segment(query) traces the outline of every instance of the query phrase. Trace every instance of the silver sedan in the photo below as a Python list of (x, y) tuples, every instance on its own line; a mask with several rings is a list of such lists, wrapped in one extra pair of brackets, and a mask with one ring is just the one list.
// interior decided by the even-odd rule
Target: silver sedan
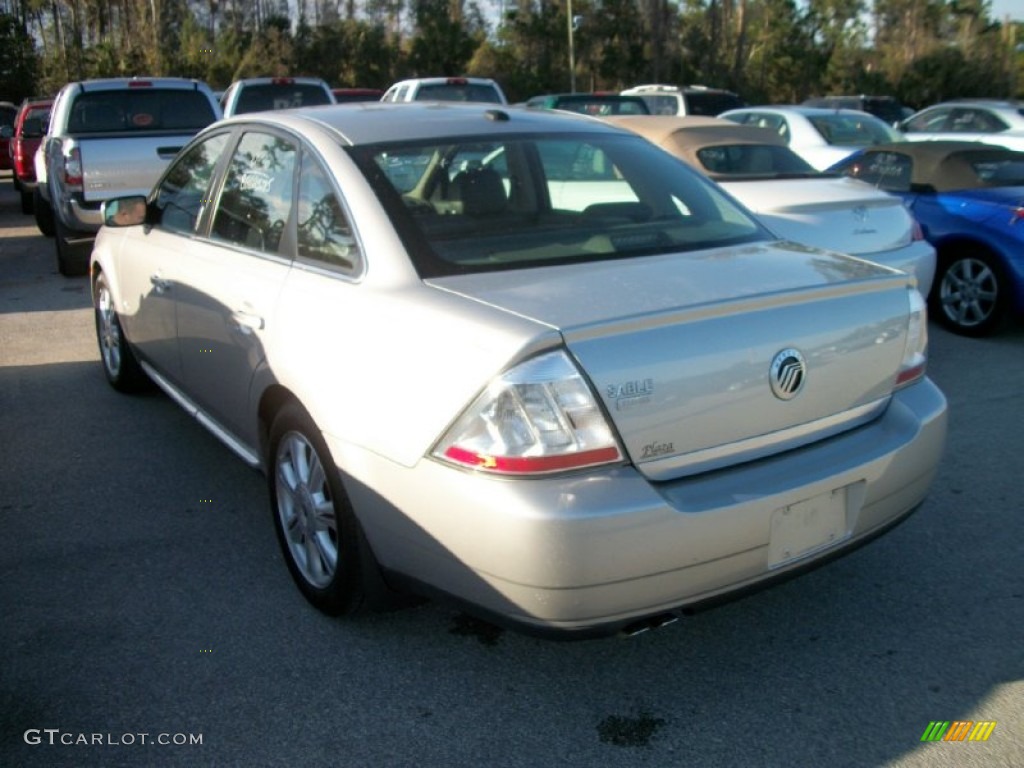
[(870, 540), (906, 517), (923, 502), (944, 446), (946, 403), (925, 373), (927, 339), (924, 303), (907, 274), (860, 260), (780, 242), (712, 183), (634, 134), (587, 118), (500, 106), (417, 103), (327, 107), (240, 116), (211, 125), (180, 153), (149, 196), (108, 202), (90, 266), (103, 370), (114, 388), (128, 392), (153, 381), (268, 480), (273, 517), (288, 567), (304, 597), (328, 614), (352, 613), (383, 587), (454, 597), (477, 612), (530, 630), (579, 636), (650, 628), (685, 612), (795, 575)]

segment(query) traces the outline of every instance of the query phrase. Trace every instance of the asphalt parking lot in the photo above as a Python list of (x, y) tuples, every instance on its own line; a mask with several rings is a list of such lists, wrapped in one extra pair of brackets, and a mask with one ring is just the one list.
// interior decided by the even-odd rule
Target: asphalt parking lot
[[(639, 637), (560, 643), (525, 637), (471, 619), (450, 606), (433, 602), (351, 621), (328, 619), (307, 606), (290, 581), (275, 540), (262, 476), (250, 470), (161, 393), (126, 398), (107, 387), (98, 362), (87, 281), (57, 276), (53, 245), (24, 217), (6, 174), (0, 180), (0, 700), (0, 766), (771, 766), (999, 766), (1024, 767), (1024, 324), (986, 341), (957, 338), (931, 324), (930, 374), (950, 399), (950, 438), (938, 479), (925, 506), (902, 526), (862, 550), (788, 584)], [(996, 722), (987, 742), (921, 742), (932, 721)]]

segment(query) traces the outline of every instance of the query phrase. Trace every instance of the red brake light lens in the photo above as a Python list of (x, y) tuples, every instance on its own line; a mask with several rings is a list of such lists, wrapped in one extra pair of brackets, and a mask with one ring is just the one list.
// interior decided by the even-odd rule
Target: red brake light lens
[(432, 455), (453, 464), (483, 472), (518, 476), (556, 472), (621, 462), (623, 455), (608, 423), (588, 385), (566, 352), (559, 350), (532, 358), (496, 377), (459, 417), (436, 446)]

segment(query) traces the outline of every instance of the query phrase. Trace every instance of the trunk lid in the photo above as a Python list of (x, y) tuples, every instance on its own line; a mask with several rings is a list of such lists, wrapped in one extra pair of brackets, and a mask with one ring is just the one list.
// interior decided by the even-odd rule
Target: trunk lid
[(913, 219), (900, 198), (879, 191), (863, 182), (844, 177), (840, 178), (819, 177), (797, 179), (726, 181), (721, 185), (751, 210), (759, 215), (762, 221), (781, 237), (815, 247), (861, 256), (905, 247), (912, 241)]
[(80, 153), (83, 172), (83, 196), (86, 201), (95, 202), (130, 195), (148, 195), (164, 169), (177, 153), (193, 137), (194, 133), (147, 134), (107, 138), (83, 137), (76, 141)]
[[(639, 259), (435, 278), (429, 284), (557, 328), (602, 401), (632, 462), (650, 479), (664, 480), (754, 459), (817, 440), (872, 419), (885, 407), (903, 357), (907, 328), (909, 279), (905, 274), (866, 262), (783, 242)], [(781, 382), (795, 360), (802, 360), (806, 370), (788, 381), (802, 386), (787, 400), (773, 392), (772, 370)]]

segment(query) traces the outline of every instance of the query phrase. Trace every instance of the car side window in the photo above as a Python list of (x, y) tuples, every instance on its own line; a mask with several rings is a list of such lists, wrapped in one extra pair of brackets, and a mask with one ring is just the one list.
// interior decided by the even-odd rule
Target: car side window
[(907, 122), (904, 127), (904, 131), (909, 132), (937, 132), (945, 130), (945, 125), (950, 113), (949, 109), (936, 109), (918, 115)]
[(950, 130), (954, 132), (977, 133), (989, 133), (1005, 130), (1009, 127), (1000, 120), (986, 111), (975, 109), (959, 109), (953, 111)]
[(230, 133), (221, 133), (210, 137), (187, 150), (173, 162), (157, 189), (153, 207), (156, 211), (155, 225), (169, 231), (190, 234), (194, 232), (204, 205), (209, 202), (210, 184), (217, 164), (228, 143)]
[(752, 125), (770, 130), (778, 134), (788, 143), (790, 139), (790, 135), (787, 122), (783, 117), (774, 114), (758, 113), (750, 113), (747, 118), (746, 124)]
[(327, 175), (317, 161), (306, 151), (301, 162), (297, 208), (297, 251), (299, 259), (316, 265), (339, 269), (347, 273), (355, 272), (360, 262), (360, 249), (345, 212), (338, 199)]
[(211, 233), (213, 238), (267, 253), (279, 253), (292, 208), (293, 184), (296, 161), (296, 148), (294, 144), (278, 136), (259, 132), (247, 132), (242, 137), (231, 159), (215, 213)]

